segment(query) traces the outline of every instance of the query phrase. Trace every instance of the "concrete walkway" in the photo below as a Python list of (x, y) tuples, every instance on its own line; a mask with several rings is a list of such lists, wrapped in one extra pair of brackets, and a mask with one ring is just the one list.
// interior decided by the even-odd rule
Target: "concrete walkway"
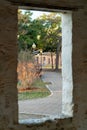
[(53, 72), (52, 72), (46, 71), (48, 72), (44, 72), (42, 78), (44, 82), (50, 82), (52, 83), (47, 86), (48, 88), (49, 90), (50, 88), (51, 94), (51, 95), (47, 97), (43, 98), (35, 99), (20, 101), (18, 102), (19, 108), (19, 119), (28, 119), (33, 118), (31, 119), (36, 118), (41, 118), (47, 116), (54, 116), (61, 115), (62, 99), (62, 86), (61, 73)]

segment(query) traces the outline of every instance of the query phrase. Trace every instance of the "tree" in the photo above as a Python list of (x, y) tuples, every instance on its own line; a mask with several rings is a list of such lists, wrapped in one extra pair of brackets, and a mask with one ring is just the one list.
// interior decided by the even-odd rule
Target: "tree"
[(32, 17), (31, 19), (32, 13), (29, 11), (25, 11), (24, 13), (20, 10), (18, 10), (18, 42), (19, 50), (24, 50), (30, 48), (31, 44), (32, 46), (33, 40), (30, 36), (27, 35), (27, 32), (28, 34), (30, 23), (31, 25)]
[(32, 44), (35, 43), (37, 47), (40, 47), (38, 48), (42, 47), (40, 43), (43, 41), (40, 39), (44, 39), (41, 37), (44, 37), (44, 33), (45, 35), (44, 30), (45, 30), (43, 24), (41, 20), (36, 19), (32, 20), (32, 13), (30, 11), (26, 12), (26, 10), (23, 14), (23, 12), (19, 10), (18, 13), (18, 40), (19, 50), (31, 49), (32, 48)]
[(46, 35), (44, 31), (45, 29), (43, 25), (42, 21), (38, 20), (39, 19), (34, 19), (31, 23), (29, 27), (29, 29), (27, 33), (28, 37), (29, 35), (32, 40), (33, 38), (34, 43), (35, 43), (37, 48), (36, 49), (42, 48), (42, 44), (41, 44), (43, 40), (45, 35)]
[[(43, 46), (43, 51), (47, 51), (51, 52), (51, 61), (52, 59), (53, 52), (57, 53), (56, 54), (56, 70), (58, 70), (58, 62), (59, 52), (61, 48), (61, 17), (57, 14), (59, 13), (51, 13), (48, 15), (44, 14), (38, 19), (44, 22), (43, 23), (45, 30), (46, 35), (45, 35), (43, 39), (43, 44), (42, 42)], [(52, 69), (53, 67), (53, 61), (52, 63)]]
[(37, 48), (35, 49), (42, 49), (45, 53), (45, 51), (49, 51), (51, 53), (52, 67), (53, 69), (53, 63), (52, 56), (53, 58), (53, 53), (56, 53), (56, 70), (58, 70), (58, 59), (59, 53), (61, 46), (61, 17), (57, 14), (59, 13), (51, 13), (48, 15), (44, 14), (37, 19), (32, 20), (32, 13), (30, 11), (22, 13), (19, 9), (18, 16), (19, 16), (18, 19), (19, 20), (18, 23), (18, 40), (19, 50), (31, 50), (33, 42), (34, 43), (35, 43)]

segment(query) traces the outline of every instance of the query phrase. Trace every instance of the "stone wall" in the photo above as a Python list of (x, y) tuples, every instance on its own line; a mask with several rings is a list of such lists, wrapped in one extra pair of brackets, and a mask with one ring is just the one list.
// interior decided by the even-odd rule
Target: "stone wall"
[[(17, 6), (14, 6), (10, 4), (10, 3), (3, 0), (2, 3), (0, 0), (0, 130), (51, 130), (87, 130), (87, 79), (87, 9), (86, 4), (87, 4), (86, 0), (76, 0), (78, 1), (70, 0), (71, 1), (66, 0), (66, 1), (62, 0), (59, 2), (60, 4), (57, 3), (57, 0), (53, 2), (57, 4), (59, 5), (67, 6), (71, 6), (70, 5), (81, 7), (82, 8), (77, 10), (73, 11), (72, 16), (73, 27), (72, 31), (73, 53), (72, 57), (73, 81), (74, 88), (73, 95), (73, 100), (75, 105), (74, 108), (74, 114), (73, 118), (62, 119), (60, 120), (55, 119), (54, 121), (48, 121), (42, 124), (33, 125), (27, 126), (29, 125), (19, 125), (18, 122), (18, 117), (17, 88), (16, 89), (17, 81), (17, 71), (16, 73), (17, 65)], [(49, 3), (44, 2), (47, 4), (51, 5), (52, 1), (50, 1), (47, 2)], [(67, 3), (64, 5), (65, 1)], [(43, 3), (43, 0), (40, 1)], [(35, 2), (35, 0), (32, 1)], [(39, 2), (39, 0), (36, 1)]]

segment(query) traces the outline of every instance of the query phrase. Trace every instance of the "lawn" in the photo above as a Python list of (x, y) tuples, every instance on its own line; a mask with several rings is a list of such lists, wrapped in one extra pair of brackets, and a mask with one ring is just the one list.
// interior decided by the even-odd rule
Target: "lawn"
[(47, 83), (45, 83), (40, 79), (42, 78), (40, 78), (36, 80), (32, 83), (31, 88), (31, 89), (23, 91), (24, 92), (19, 92), (18, 95), (18, 99), (21, 100), (34, 99), (38, 98), (42, 98), (50, 95), (50, 91), (47, 89), (46, 84)]

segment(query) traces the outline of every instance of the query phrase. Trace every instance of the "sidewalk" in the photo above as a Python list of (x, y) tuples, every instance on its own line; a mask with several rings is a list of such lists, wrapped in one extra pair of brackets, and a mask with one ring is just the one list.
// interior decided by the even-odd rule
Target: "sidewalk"
[(18, 102), (19, 106), (19, 119), (28, 119), (41, 118), (47, 116), (54, 116), (61, 115), (62, 99), (62, 88), (61, 73), (51, 72), (44, 72), (43, 77), (42, 75), (42, 80), (45, 82), (50, 82), (52, 83), (47, 86), (48, 88), (49, 90), (50, 88), (51, 94), (51, 95), (47, 97), (44, 98), (34, 99), (29, 100), (21, 101)]

